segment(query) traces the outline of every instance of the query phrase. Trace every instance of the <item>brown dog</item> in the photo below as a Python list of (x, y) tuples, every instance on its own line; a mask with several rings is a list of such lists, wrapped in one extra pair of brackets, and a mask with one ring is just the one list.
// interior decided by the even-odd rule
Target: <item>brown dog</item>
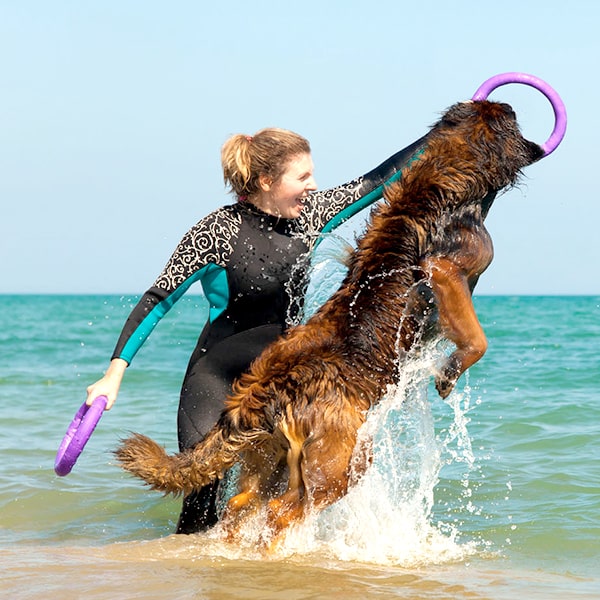
[(441, 335), (454, 343), (455, 349), (434, 379), (439, 395), (447, 397), (460, 375), (483, 355), (488, 344), (473, 307), (471, 294), (476, 282), (493, 258), (492, 242), (483, 222), (498, 191), (516, 182), (522, 168), (543, 157), (542, 148), (522, 138), (512, 109), (506, 104), (484, 101), (459, 103), (450, 108), (428, 134), (424, 150), (398, 182), (386, 190), (385, 201), (373, 210), (371, 221), (352, 256), (347, 275), (340, 288), (306, 324), (295, 327), (266, 350), (236, 384), (218, 423), (195, 448), (173, 456), (147, 437), (136, 435), (124, 441), (115, 453), (121, 465), (156, 489), (167, 493), (188, 493), (222, 476), (235, 463), (242, 462), (240, 493), (229, 501), (224, 519), (234, 531), (245, 508), (267, 504), (269, 525), (275, 534), (306, 514), (308, 508), (322, 509), (344, 496), (350, 483), (351, 460), (356, 474), (356, 459), (365, 470), (369, 459), (365, 448), (353, 459), (358, 432), (371, 406), (377, 403), (402, 367), (402, 356), (426, 340)]

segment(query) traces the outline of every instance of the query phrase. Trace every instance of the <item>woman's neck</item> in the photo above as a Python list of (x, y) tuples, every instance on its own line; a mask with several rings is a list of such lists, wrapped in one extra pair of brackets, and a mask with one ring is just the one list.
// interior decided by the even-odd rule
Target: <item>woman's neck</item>
[(247, 201), (259, 210), (269, 215), (277, 217), (281, 217), (281, 214), (277, 206), (273, 203), (271, 197), (267, 194), (259, 193), (248, 197)]

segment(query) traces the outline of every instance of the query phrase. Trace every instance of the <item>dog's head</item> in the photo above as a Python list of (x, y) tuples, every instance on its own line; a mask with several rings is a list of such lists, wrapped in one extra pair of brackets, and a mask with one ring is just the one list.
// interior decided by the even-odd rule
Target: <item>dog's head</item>
[(521, 133), (514, 111), (509, 104), (487, 101), (470, 101), (455, 104), (448, 109), (437, 124), (432, 127), (432, 134), (451, 138), (455, 144), (457, 139), (463, 140), (467, 147), (465, 149), (477, 163), (480, 172), (484, 174), (491, 189), (498, 190), (515, 183), (522, 169), (543, 157), (544, 151), (539, 145), (524, 138)]

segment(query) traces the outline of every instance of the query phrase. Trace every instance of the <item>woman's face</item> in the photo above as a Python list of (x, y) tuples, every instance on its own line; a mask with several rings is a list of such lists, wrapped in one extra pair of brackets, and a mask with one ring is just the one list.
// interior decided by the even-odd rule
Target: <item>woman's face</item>
[(313, 174), (314, 166), (310, 153), (303, 153), (291, 158), (281, 177), (274, 182), (270, 182), (266, 180), (261, 183), (262, 192), (256, 199), (255, 204), (262, 210), (270, 214), (289, 219), (296, 219), (301, 213), (306, 199), (311, 191), (315, 191), (317, 187)]

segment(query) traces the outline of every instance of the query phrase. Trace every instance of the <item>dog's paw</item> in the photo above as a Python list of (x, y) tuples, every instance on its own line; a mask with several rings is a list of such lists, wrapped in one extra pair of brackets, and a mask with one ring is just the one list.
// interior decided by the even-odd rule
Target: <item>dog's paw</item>
[(446, 365), (435, 375), (435, 386), (440, 396), (444, 399), (450, 395), (456, 384), (460, 374), (451, 358)]
[(440, 396), (443, 398), (447, 398), (452, 391), (462, 373), (459, 360), (455, 352), (448, 359), (444, 365), (435, 375), (435, 388)]
[(450, 378), (441, 374), (435, 377), (435, 386), (441, 398), (445, 399), (451, 393), (455, 386), (456, 382), (456, 378)]

